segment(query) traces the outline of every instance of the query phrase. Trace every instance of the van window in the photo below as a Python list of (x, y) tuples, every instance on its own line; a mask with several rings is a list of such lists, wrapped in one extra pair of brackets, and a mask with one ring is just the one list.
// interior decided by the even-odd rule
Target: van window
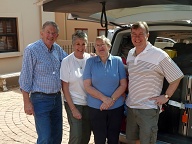
[(173, 45), (177, 42), (170, 38), (161, 37), (157, 37), (155, 41), (154, 45), (159, 48), (163, 48), (162, 49), (166, 47), (173, 47)]

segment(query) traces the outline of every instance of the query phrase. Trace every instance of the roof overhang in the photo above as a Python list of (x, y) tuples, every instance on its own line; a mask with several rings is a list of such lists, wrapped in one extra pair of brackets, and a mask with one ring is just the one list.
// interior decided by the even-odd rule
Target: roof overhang
[(132, 0), (44, 0), (43, 7), (43, 11), (56, 12), (71, 13), (75, 20), (76, 19), (81, 18), (85, 19), (96, 20), (100, 20), (102, 9), (103, 9), (102, 2), (105, 2), (105, 9), (108, 21), (108, 22), (121, 23), (131, 23), (139, 20), (146, 21), (158, 21), (165, 20), (163, 21), (170, 20), (185, 20), (192, 19), (192, 1), (190, 0), (157, 0), (159, 1), (153, 0), (136, 0), (138, 1)]
[(36, 0), (38, 1), (33, 4), (35, 4), (39, 6), (40, 6), (48, 2), (53, 1), (51, 0)]

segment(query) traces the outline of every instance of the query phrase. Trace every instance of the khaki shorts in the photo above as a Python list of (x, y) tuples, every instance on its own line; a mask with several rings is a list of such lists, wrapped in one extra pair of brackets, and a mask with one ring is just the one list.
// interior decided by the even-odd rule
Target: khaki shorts
[(132, 141), (139, 140), (141, 144), (154, 144), (156, 143), (158, 127), (159, 110), (160, 109), (133, 109), (128, 107), (128, 111), (126, 129), (126, 137), (128, 141)]

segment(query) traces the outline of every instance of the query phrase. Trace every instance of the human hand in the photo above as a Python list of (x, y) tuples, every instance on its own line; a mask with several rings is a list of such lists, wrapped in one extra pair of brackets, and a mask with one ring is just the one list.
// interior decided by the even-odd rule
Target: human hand
[(33, 106), (31, 102), (27, 102), (29, 103), (24, 103), (24, 112), (28, 115), (34, 115), (34, 111)]
[(160, 105), (164, 104), (170, 99), (168, 99), (163, 95), (159, 95), (161, 96), (157, 96), (149, 99), (150, 100), (154, 100), (155, 102), (155, 104)]
[(102, 110), (106, 110), (110, 107), (107, 105), (108, 104), (102, 103), (100, 107), (101, 112)]
[(81, 119), (82, 117), (82, 116), (78, 109), (76, 108), (75, 107), (72, 111), (73, 117), (77, 119)]
[(105, 103), (107, 107), (111, 107), (114, 103), (114, 102), (111, 97), (107, 97), (105, 96), (102, 101), (104, 102), (102, 103)]
[(92, 53), (92, 51), (90, 54), (93, 58), (93, 56), (97, 56), (96, 53)]

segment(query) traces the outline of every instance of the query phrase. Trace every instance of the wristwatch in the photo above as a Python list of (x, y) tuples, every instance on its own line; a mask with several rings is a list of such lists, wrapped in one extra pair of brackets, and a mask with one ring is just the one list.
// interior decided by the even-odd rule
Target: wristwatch
[(116, 101), (116, 99), (112, 97), (111, 97), (114, 102)]
[(166, 97), (164, 98), (170, 99), (170, 98), (167, 94), (163, 95)]

